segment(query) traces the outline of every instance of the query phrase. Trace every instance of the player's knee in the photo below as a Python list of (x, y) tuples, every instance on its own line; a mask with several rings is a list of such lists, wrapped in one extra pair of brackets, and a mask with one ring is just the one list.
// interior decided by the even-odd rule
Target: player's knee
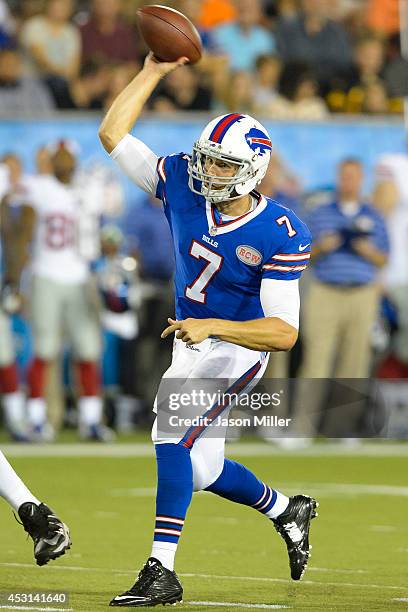
[(215, 463), (206, 461), (202, 454), (196, 455), (192, 452), (191, 457), (193, 473), (193, 490), (198, 491), (203, 490), (210, 486), (218, 477), (223, 467)]

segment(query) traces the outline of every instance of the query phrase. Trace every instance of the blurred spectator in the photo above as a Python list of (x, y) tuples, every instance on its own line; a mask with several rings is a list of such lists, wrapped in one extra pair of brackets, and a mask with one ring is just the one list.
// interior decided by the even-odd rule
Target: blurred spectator
[[(98, 65), (91, 62), (87, 62), (81, 66), (80, 74), (64, 87), (60, 87), (57, 92), (54, 92), (54, 96), (59, 109), (90, 109), (94, 110), (103, 108), (105, 99), (109, 90), (115, 84), (115, 70), (111, 70), (107, 67)], [(126, 82), (122, 88), (128, 83)], [(126, 73), (128, 72), (125, 67)]]
[(195, 26), (199, 32), (204, 50), (208, 52), (212, 52), (216, 51), (216, 46), (211, 32), (209, 28), (202, 25), (200, 20), (202, 9), (202, 4), (196, 0), (176, 0), (174, 8), (184, 14)]
[(299, 216), (301, 205), (299, 199), (293, 196), (293, 183), (296, 179), (290, 173), (275, 150), (271, 157), (269, 165), (265, 176), (259, 186), (259, 191), (263, 194), (275, 200), (280, 204), (291, 209)]
[(174, 298), (171, 280), (173, 275), (175, 266), (171, 234), (159, 199), (146, 197), (142, 206), (130, 210), (123, 223), (130, 253), (136, 256), (140, 264), (140, 277), (143, 284), (142, 290), (144, 297), (140, 310), (140, 330), (137, 351), (137, 360), (139, 371), (139, 380), (144, 382), (138, 394), (142, 398), (147, 406), (151, 406), (153, 402), (158, 383), (164, 370), (168, 367), (172, 348), (172, 341), (162, 340), (160, 336), (162, 329), (167, 323), (167, 318), (174, 313)]
[(253, 76), (250, 72), (241, 70), (230, 74), (219, 99), (215, 101), (214, 105), (216, 111), (220, 113), (231, 112), (238, 112), (242, 113), (253, 114), (255, 109), (255, 103), (253, 81)]
[(26, 204), (21, 160), (14, 154), (10, 153), (5, 155), (0, 161), (0, 294), (0, 392), (5, 424), (12, 438), (17, 441), (28, 441), (27, 430), (25, 419), (25, 399), (23, 393), (19, 390), (18, 371), (16, 362), (15, 341), (11, 329), (11, 320), (10, 315), (16, 314), (21, 308), (23, 303), (20, 292), (20, 279), (22, 271), (29, 257), (29, 246), (32, 236), (34, 221), (32, 211)]
[(174, 257), (170, 231), (159, 200), (152, 198), (145, 198), (143, 204), (137, 208), (133, 207), (125, 218), (123, 224), (129, 252), (137, 257), (139, 261), (141, 278), (165, 283), (171, 279), (174, 271)]
[[(280, 204), (294, 211), (296, 215), (300, 215), (301, 204), (298, 198), (294, 197), (293, 193), (299, 189), (297, 178), (290, 172), (277, 152), (273, 150), (266, 174), (257, 188), (262, 194), (275, 200)], [(266, 378), (276, 378), (285, 379), (290, 376), (289, 365), (295, 354), (292, 350), (291, 353), (281, 352), (276, 352), (271, 354), (267, 369), (265, 373)], [(281, 414), (283, 416), (283, 405)], [(262, 435), (259, 429), (258, 433)]]
[(134, 67), (139, 63), (139, 50), (136, 41), (135, 31), (122, 20), (120, 14), (121, 7), (120, 0), (92, 0), (91, 7), (91, 13), (88, 21), (80, 27), (82, 42), (82, 62), (92, 61), (100, 65), (104, 63), (113, 64), (120, 62), (128, 62)]
[(23, 77), (22, 60), (19, 50), (13, 49), (6, 49), (0, 52), (0, 114), (4, 115), (16, 113), (20, 113), (26, 115), (48, 112), (54, 108), (54, 103), (47, 89), (41, 82), (30, 77)]
[(77, 76), (80, 67), (81, 45), (80, 36), (77, 28), (69, 21), (73, 11), (73, 0), (47, 0), (44, 15), (35, 16), (24, 23), (20, 35), (20, 41), (26, 51), (27, 69), (28, 73), (42, 76), (52, 92), (58, 92), (60, 88)]
[(366, 89), (374, 84), (381, 83), (384, 64), (384, 44), (382, 40), (371, 35), (363, 38), (358, 41), (355, 47), (354, 54), (354, 62), (348, 71), (341, 74), (333, 75), (331, 89), (327, 96), (328, 103), (331, 110), (337, 112), (344, 112), (361, 113), (365, 103)]
[(370, 363), (370, 331), (378, 308), (378, 271), (386, 264), (389, 248), (385, 221), (375, 208), (364, 202), (361, 196), (363, 173), (360, 161), (347, 159), (339, 165), (337, 188), (337, 198), (333, 203), (316, 208), (310, 215), (308, 222), (314, 241), (312, 250), (313, 274), (314, 279), (310, 287), (305, 306), (304, 333), (305, 345), (304, 360), (300, 374), (307, 378), (319, 377), (324, 378), (331, 376), (334, 368), (335, 376), (355, 378), (368, 376)]
[(138, 278), (138, 268), (136, 259), (123, 255), (123, 234), (116, 225), (104, 225), (101, 231), (101, 256), (95, 266), (96, 277), (102, 300), (103, 310), (100, 318), (104, 329), (104, 353), (102, 362), (105, 398), (107, 390), (115, 405), (115, 426), (119, 432), (128, 432), (133, 429), (138, 403), (135, 396), (139, 373), (139, 365), (136, 358), (138, 323), (136, 310), (140, 305), (140, 290)]
[(105, 77), (106, 94), (103, 100), (103, 108), (108, 109), (116, 97), (127, 85), (132, 78), (129, 64), (120, 64), (112, 67), (107, 75), (105, 70), (105, 76), (108, 80), (106, 85), (106, 79)]
[(274, 51), (275, 47), (275, 43), (272, 34), (259, 24), (262, 16), (260, 0), (235, 0), (237, 12), (237, 17), (235, 21), (218, 27), (214, 30), (214, 39), (220, 51), (225, 53), (229, 57), (230, 68), (233, 70), (251, 70), (255, 67), (256, 59), (259, 55), (268, 54)]
[[(158, 92), (157, 96), (153, 97), (152, 108), (159, 111), (163, 106), (164, 101), (167, 105), (167, 110), (198, 111), (207, 111), (211, 109), (212, 97), (210, 89), (201, 85), (198, 74), (191, 66), (184, 66), (169, 74), (167, 78), (163, 81), (163, 86)], [(124, 88), (122, 87), (118, 92)]]
[(384, 65), (384, 44), (382, 40), (373, 36), (367, 36), (356, 43), (354, 54), (354, 65), (349, 76), (349, 86), (354, 86), (362, 84), (367, 85), (378, 81), (381, 77)]
[(275, 97), (270, 104), (265, 106), (261, 111), (267, 116), (272, 118), (287, 119), (312, 120), (321, 120), (326, 118), (328, 114), (326, 106), (324, 102), (317, 94), (317, 84), (308, 66), (300, 62), (288, 62), (284, 67), (280, 79), (280, 95)]
[(279, 19), (276, 30), (276, 36), (279, 53), (284, 61), (298, 61), (307, 62), (314, 71), (319, 83), (321, 93), (325, 93), (334, 74), (349, 68), (352, 56), (349, 42), (345, 31), (341, 24), (331, 21), (328, 16), (329, 11), (327, 0), (301, 0), (302, 11), (299, 16), (291, 20)]
[(390, 259), (384, 271), (384, 281), (386, 293), (396, 307), (397, 313), (396, 332), (393, 336), (391, 354), (380, 369), (380, 375), (391, 378), (408, 377), (408, 268), (407, 247), (408, 225), (408, 154), (385, 154), (378, 161), (376, 169), (376, 178), (373, 201), (375, 206), (386, 216), (390, 239)]
[(201, 9), (198, 21), (201, 28), (206, 28), (210, 29), (223, 24), (228, 23), (236, 19), (237, 13), (234, 2), (233, 0), (201, 0)]
[(391, 99), (407, 97), (408, 95), (408, 58), (404, 57), (401, 57), (401, 43), (399, 34), (398, 34), (391, 37), (388, 42), (387, 51), (388, 61), (384, 73), (384, 79)]
[(256, 66), (254, 92), (255, 101), (258, 112), (262, 113), (265, 106), (267, 106), (274, 101), (278, 93), (279, 80), (282, 66), (279, 58), (275, 55), (260, 55), (256, 60)]
[(45, 394), (46, 375), (52, 362), (58, 358), (65, 332), (69, 338), (77, 367), (79, 386), (78, 408), (80, 436), (90, 439), (104, 440), (111, 436), (101, 425), (102, 417), (102, 403), (100, 395), (99, 367), (100, 345), (100, 328), (96, 309), (90, 289), (88, 263), (81, 250), (80, 223), (84, 208), (82, 201), (85, 197), (75, 182), (76, 159), (70, 143), (61, 140), (51, 154), (52, 174), (43, 174), (32, 179), (29, 185), (29, 202), (35, 212), (36, 220), (35, 238), (32, 253), (31, 317), (33, 328), (35, 355), (30, 367), (28, 376), (29, 398), (27, 402), (28, 419), (32, 428), (33, 439), (48, 440), (53, 437), (53, 432), (47, 421)]
[(368, 0), (366, 3), (366, 23), (369, 28), (381, 34), (389, 35), (398, 32), (400, 27), (399, 9), (404, 7), (405, 3), (401, 2), (398, 0)]
[[(370, 343), (372, 330), (379, 306), (379, 270), (386, 264), (389, 247), (384, 219), (374, 207), (364, 202), (361, 196), (363, 173), (361, 163), (353, 159), (346, 159), (339, 165), (336, 201), (313, 210), (307, 221), (313, 237), (312, 256), (312, 276), (308, 292), (304, 299), (303, 336), (303, 359), (299, 374), (301, 379), (297, 385), (292, 422), (294, 426), (293, 433), (302, 436), (302, 440), (292, 440), (293, 445), (311, 441), (306, 438), (315, 435), (321, 419), (323, 403), (327, 393), (327, 384), (332, 377), (342, 379), (369, 378), (371, 359)], [(343, 401), (341, 405), (340, 427), (344, 436), (356, 433), (364, 405), (360, 402), (350, 405)], [(339, 420), (339, 414), (334, 410), (328, 417)]]

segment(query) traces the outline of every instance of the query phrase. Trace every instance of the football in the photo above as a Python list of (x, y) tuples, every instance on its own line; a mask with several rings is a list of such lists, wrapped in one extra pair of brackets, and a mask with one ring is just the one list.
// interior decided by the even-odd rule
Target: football
[(202, 44), (200, 36), (197, 30), (193, 24), (188, 18), (178, 11), (168, 7), (157, 5), (148, 5), (138, 10), (137, 14), (139, 27), (142, 35), (147, 45), (154, 55), (159, 61), (173, 62), (183, 56), (188, 58), (191, 64), (197, 63), (200, 59), (202, 55)]

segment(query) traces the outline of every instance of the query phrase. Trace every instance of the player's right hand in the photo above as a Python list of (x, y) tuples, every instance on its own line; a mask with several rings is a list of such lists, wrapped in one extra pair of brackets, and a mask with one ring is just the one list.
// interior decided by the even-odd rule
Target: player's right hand
[(155, 72), (161, 77), (163, 77), (179, 67), (189, 62), (189, 60), (187, 57), (183, 57), (179, 58), (176, 62), (160, 62), (155, 58), (153, 53), (149, 52), (145, 59), (144, 68)]

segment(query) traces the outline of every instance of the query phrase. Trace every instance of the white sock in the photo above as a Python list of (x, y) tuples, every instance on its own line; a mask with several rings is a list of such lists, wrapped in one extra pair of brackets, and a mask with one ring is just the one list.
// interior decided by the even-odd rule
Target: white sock
[(3, 394), (2, 398), (2, 402), (4, 411), (5, 420), (8, 427), (12, 429), (15, 426), (20, 427), (25, 420), (25, 399), (23, 393), (20, 391), (15, 391), (15, 392)]
[(289, 503), (289, 498), (283, 494), (276, 490), (275, 490), (277, 497), (274, 505), (270, 511), (265, 514), (271, 519), (277, 518), (281, 514), (285, 511)]
[(24, 502), (32, 502), (36, 504), (40, 504), (39, 500), (31, 493), (13, 469), (2, 452), (0, 450), (0, 495), (17, 511)]
[(151, 556), (157, 559), (161, 562), (163, 566), (171, 571), (174, 571), (174, 563), (177, 547), (177, 543), (155, 541), (154, 540), (152, 548)]
[(102, 408), (103, 410), (102, 399), (98, 396), (88, 396), (84, 397), (80, 397), (78, 402), (79, 422), (79, 427), (87, 427), (100, 424), (102, 420)]
[(47, 416), (46, 403), (44, 398), (29, 398), (27, 401), (27, 414), (29, 423), (34, 427), (44, 425), (47, 421)]

